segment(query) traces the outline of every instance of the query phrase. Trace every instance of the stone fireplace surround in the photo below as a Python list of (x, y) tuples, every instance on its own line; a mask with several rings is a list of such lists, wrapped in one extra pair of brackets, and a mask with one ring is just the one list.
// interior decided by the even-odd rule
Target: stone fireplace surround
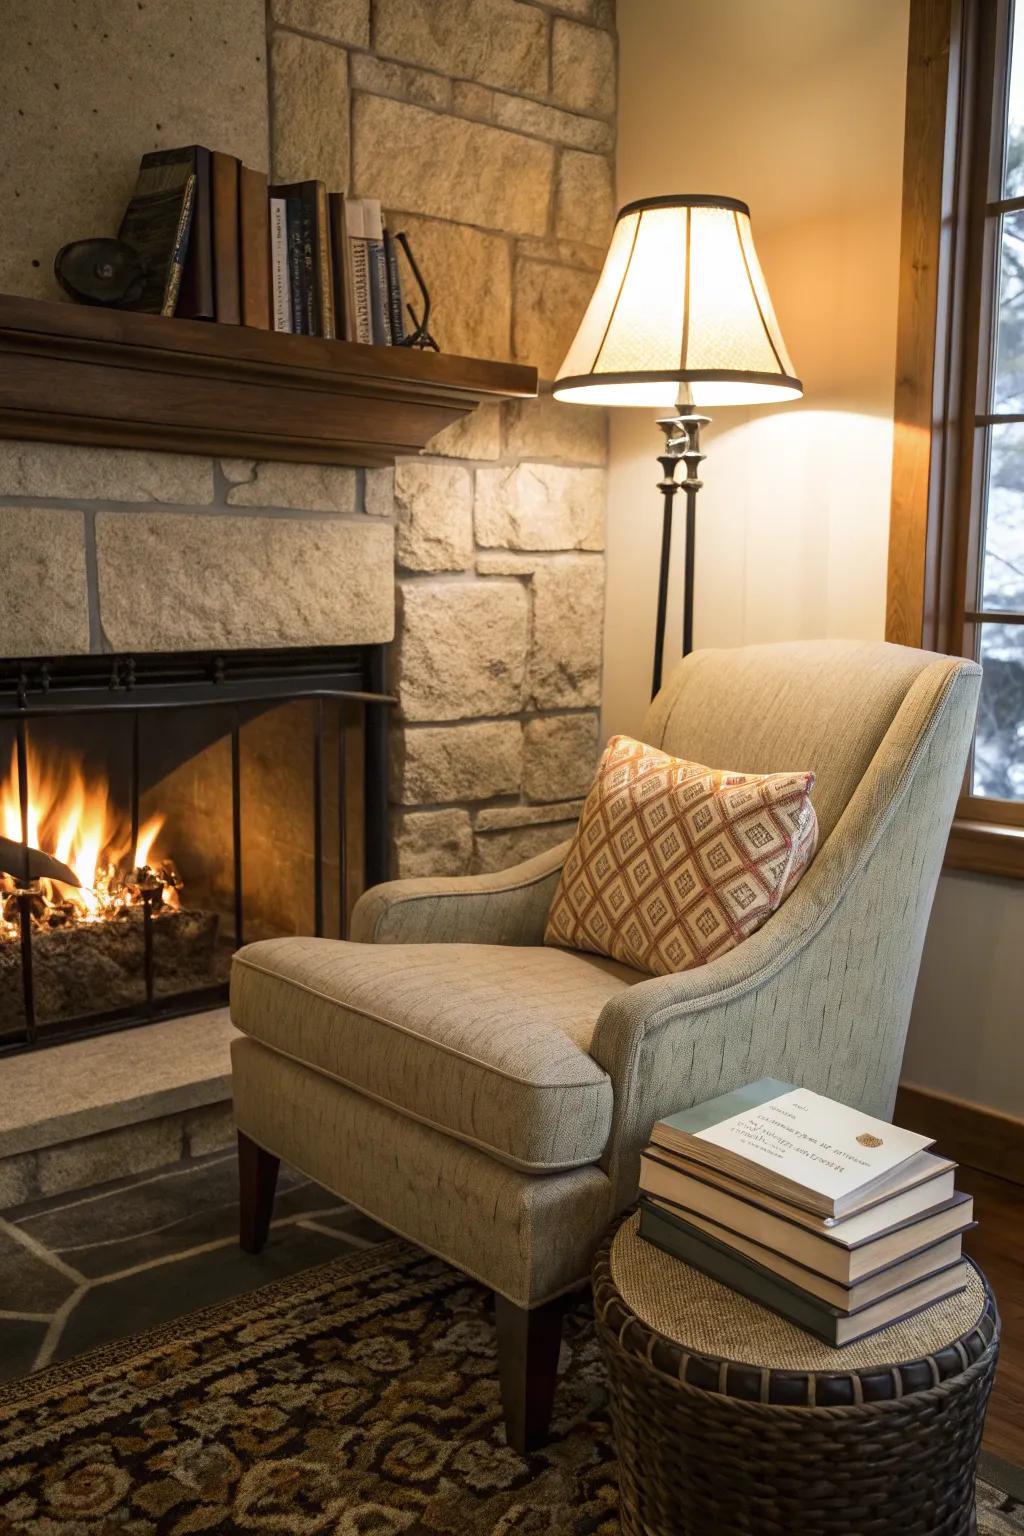
[[(167, 648), (395, 641), (392, 683), (399, 697), (392, 783), (397, 874), (496, 869), (559, 839), (572, 823), (597, 751), (603, 597), (606, 428), (602, 412), (543, 399), (488, 406), (436, 437), (424, 457), (381, 472), (10, 443), (0, 444), (0, 522), (9, 575), (0, 577), (0, 653), (146, 648), (155, 628)], [(230, 151), (281, 181), (319, 175), (330, 187), (381, 197), (393, 228), (406, 228), (435, 297), (431, 325), (444, 351), (535, 364), (543, 381), (553, 377), (596, 280), (612, 218), (616, 50), (614, 0), (222, 0), (205, 7), (183, 0), (79, 0), (72, 14), (62, 0), (12, 0), (0, 73), (12, 127), (0, 171), (0, 193), (19, 209), (0, 254), (0, 291), (56, 298), (51, 259), (63, 240), (116, 228), (143, 149), (199, 141)]]
[[(602, 413), (545, 399), (485, 406), (391, 471), (199, 458), (170, 453), (0, 441), (0, 653), (8, 657), (106, 651), (393, 642), (391, 685), (399, 700), (392, 736), (393, 869), (399, 875), (501, 868), (569, 835), (597, 753), (600, 686), (606, 434)], [(0, 289), (53, 298), (52, 254), (63, 240), (116, 227), (142, 149), (199, 140), (231, 151), (282, 180), (310, 176), (384, 200), (393, 227), (406, 228), (435, 295), (434, 331), (444, 350), (531, 363), (551, 379), (597, 277), (611, 220), (616, 50), (613, 0), (277, 0), (227, 0), (202, 8), (185, 1), (80, 0), (73, 40), (62, 0), (15, 0), (0, 75), (16, 124), (0, 174), (0, 193), (18, 200), (19, 216), (0, 255)], [(210, 1028), (211, 1058), (184, 1084), (135, 1095), (121, 1122), (108, 1103), (75, 1124), (75, 1136), (98, 1137), (89, 1156), (64, 1156), (59, 1175), (15, 1127), (16, 1154), (0, 1166), (0, 1206), (64, 1187), (78, 1165), (93, 1181), (127, 1158), (134, 1170), (195, 1150), (183, 1119), (197, 1110), (227, 1134), (222, 1039)], [(142, 1063), (145, 1029), (120, 1038)]]

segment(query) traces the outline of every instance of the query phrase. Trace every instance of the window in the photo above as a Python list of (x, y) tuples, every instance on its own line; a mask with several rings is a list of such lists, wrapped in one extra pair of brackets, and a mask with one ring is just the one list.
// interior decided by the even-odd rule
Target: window
[(978, 356), (974, 376), (974, 422), (963, 468), (965, 489), (963, 600), (964, 651), (983, 663), (984, 677), (977, 730), (966, 795), (969, 810), (975, 800), (1003, 803), (1002, 815), (1024, 806), (1024, 3), (989, 7), (996, 32), (989, 49), (979, 45), (980, 60), (992, 55), (991, 81), (978, 82), (979, 138), (991, 124), (984, 205), (973, 222), (972, 258), (979, 266), (977, 321), (969, 314), (966, 323), (978, 326)]
[(971, 656), (984, 666), (978, 725), (946, 862), (955, 866), (1024, 876), (1024, 0), (911, 0), (888, 622), (888, 638)]

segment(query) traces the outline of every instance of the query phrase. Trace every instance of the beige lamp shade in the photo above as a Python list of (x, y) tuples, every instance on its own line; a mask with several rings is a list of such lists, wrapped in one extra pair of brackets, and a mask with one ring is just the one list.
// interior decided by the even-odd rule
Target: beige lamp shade
[(554, 385), (555, 398), (598, 405), (672, 406), (680, 395), (680, 385), (689, 384), (694, 405), (770, 403), (798, 398), (803, 392), (785, 347), (755, 250), (747, 204), (724, 196), (682, 195), (648, 199), (628, 204), (619, 213), (599, 281)]

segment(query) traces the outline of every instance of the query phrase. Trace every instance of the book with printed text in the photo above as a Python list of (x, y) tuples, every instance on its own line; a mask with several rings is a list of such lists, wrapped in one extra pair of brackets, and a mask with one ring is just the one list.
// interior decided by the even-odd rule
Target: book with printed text
[(837, 1219), (865, 1206), (881, 1190), (888, 1196), (917, 1179), (911, 1163), (933, 1143), (929, 1138), (907, 1131), (806, 1089), (767, 1078), (660, 1120), (651, 1132), (653, 1144), (827, 1218)]

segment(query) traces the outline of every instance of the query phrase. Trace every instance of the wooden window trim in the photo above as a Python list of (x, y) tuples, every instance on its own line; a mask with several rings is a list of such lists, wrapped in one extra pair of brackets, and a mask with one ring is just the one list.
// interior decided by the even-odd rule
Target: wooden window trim
[[(1008, 0), (911, 0), (907, 86), (886, 636), (892, 642), (961, 654), (974, 639), (965, 605), (969, 570), (977, 545), (976, 529), (960, 509), (980, 505), (970, 480), (985, 468), (974, 451), (980, 324), (991, 267), (982, 257), (978, 233), (990, 192), (991, 142), (977, 125), (992, 122), (997, 103), (974, 95), (994, 78), (994, 51)], [(1024, 806), (963, 794), (947, 848), (946, 867), (1024, 879)]]
[(1024, 829), (985, 821), (973, 820), (958, 815), (953, 824), (947, 846), (945, 864), (946, 869), (964, 870), (996, 876), (1012, 878), (1024, 878)]

